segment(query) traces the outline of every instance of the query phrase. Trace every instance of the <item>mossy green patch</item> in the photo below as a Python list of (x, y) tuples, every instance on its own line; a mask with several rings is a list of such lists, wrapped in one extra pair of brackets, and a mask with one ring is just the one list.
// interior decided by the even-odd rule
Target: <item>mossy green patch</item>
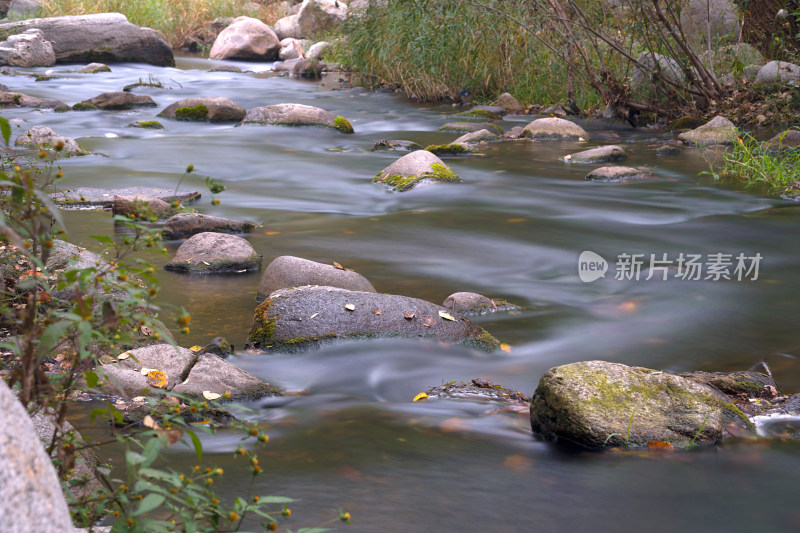
[(180, 107), (175, 110), (175, 118), (181, 120), (203, 121), (208, 120), (208, 107), (204, 104), (199, 104), (192, 107)]
[(431, 167), (433, 171), (433, 176), (437, 181), (452, 182), (460, 182), (461, 180), (458, 175), (453, 172), (450, 168), (443, 164), (437, 163), (433, 163)]
[(132, 127), (148, 129), (164, 129), (164, 126), (159, 122), (155, 120), (148, 121), (140, 121), (129, 124), (129, 127)]
[(461, 144), (445, 144), (443, 145), (429, 145), (424, 149), (436, 155), (462, 155), (475, 152)]
[(350, 134), (354, 133), (354, 130), (350, 122), (346, 119), (338, 115), (334, 120), (335, 128), (343, 133)]
[(431, 164), (431, 171), (418, 175), (407, 175), (395, 174), (382, 177), (380, 172), (373, 178), (373, 182), (377, 182), (385, 184), (391, 187), (398, 192), (402, 192), (411, 189), (420, 182), (426, 180), (432, 180), (446, 182), (460, 182), (461, 180), (450, 168), (445, 165), (438, 163)]
[(37, 76), (36, 76), (34, 81), (37, 82), (44, 81), (48, 81), (56, 78), (56, 76), (44, 75), (39, 75)]
[(72, 106), (72, 110), (77, 111), (84, 111), (97, 110), (98, 108), (94, 105), (81, 102)]
[(465, 340), (462, 344), (486, 351), (492, 352), (500, 349), (501, 342), (487, 331), (482, 329), (482, 333), (477, 337)]
[(275, 334), (275, 323), (279, 316), (278, 314), (271, 315), (270, 309), (273, 303), (271, 299), (267, 298), (262, 303), (258, 305), (254, 313), (252, 326), (248, 337), (248, 341), (259, 346), (264, 347), (270, 344)]

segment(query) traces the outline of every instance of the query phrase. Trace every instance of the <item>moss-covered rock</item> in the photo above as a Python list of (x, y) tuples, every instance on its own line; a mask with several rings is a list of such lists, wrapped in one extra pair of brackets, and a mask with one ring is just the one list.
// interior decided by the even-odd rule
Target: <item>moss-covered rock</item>
[(719, 372), (706, 372), (697, 371), (693, 372), (681, 374), (682, 377), (710, 386), (730, 396), (735, 396), (741, 394), (745, 394), (749, 397), (756, 397), (764, 393), (764, 389), (768, 387), (773, 387), (777, 393), (778, 389), (777, 383), (769, 376), (755, 372), (749, 371)]
[(402, 140), (380, 140), (375, 143), (371, 149), (371, 151), (390, 151), (409, 152), (423, 149), (422, 146), (412, 141)]
[(138, 107), (150, 106), (152, 107), (157, 105), (150, 96), (131, 93), (129, 92), (119, 91), (113, 92), (103, 93), (90, 99), (78, 103), (73, 106), (73, 110), (92, 110), (96, 109), (113, 110), (129, 110)]
[(642, 446), (653, 441), (667, 442), (680, 447), (693, 442), (713, 442), (722, 438), (726, 425), (732, 424), (741, 429), (753, 429), (752, 424), (738, 408), (722, 399), (718, 391), (706, 385), (661, 371), (601, 361), (589, 361), (569, 364), (549, 369), (542, 377), (530, 403), (530, 418), (533, 432), (547, 439), (563, 439), (588, 448), (625, 445)]
[(224, 97), (199, 97), (183, 99), (172, 104), (160, 112), (158, 116), (180, 120), (218, 123), (223, 122), (239, 122), (244, 118), (246, 111), (243, 107)]
[(423, 149), (438, 156), (470, 155), (478, 151), (465, 144), (453, 143), (454, 144), (434, 145), (430, 145)]
[(644, 170), (631, 167), (617, 166), (605, 166), (596, 169), (587, 174), (585, 180), (590, 181), (612, 183), (626, 183), (634, 181), (638, 181), (657, 178), (654, 174), (648, 170)]
[(373, 181), (385, 184), (397, 191), (402, 192), (410, 189), (422, 182), (429, 181), (458, 182), (462, 180), (434, 154), (424, 150), (413, 152), (399, 159), (376, 175)]
[(705, 124), (692, 130), (680, 134), (678, 138), (686, 144), (703, 146), (721, 144), (731, 144), (737, 137), (738, 131), (735, 125), (725, 117), (717, 116)]
[(701, 119), (689, 116), (683, 116), (677, 119), (676, 119), (670, 123), (667, 127), (667, 131), (677, 131), (690, 130), (702, 126), (705, 122)]
[(159, 122), (155, 120), (151, 120), (149, 121), (140, 121), (134, 122), (129, 124), (128, 127), (140, 128), (145, 129), (164, 129), (164, 126)]
[(445, 342), (467, 344), (483, 350), (496, 350), (500, 343), (487, 332), (455, 312), (425, 301), (403, 296), (356, 291), (324, 286), (304, 286), (291, 289), (283, 289), (273, 292), (256, 308), (249, 337), (250, 344), (265, 351), (284, 350), (293, 351), (340, 339), (387, 337), (429, 338)]
[(485, 120), (502, 120), (502, 116), (500, 114), (484, 109), (473, 108), (467, 111), (456, 114), (459, 116), (477, 118)]

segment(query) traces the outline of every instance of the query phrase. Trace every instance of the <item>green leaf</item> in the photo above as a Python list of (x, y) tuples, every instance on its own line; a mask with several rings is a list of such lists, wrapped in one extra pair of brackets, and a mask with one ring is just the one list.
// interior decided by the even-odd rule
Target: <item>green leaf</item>
[(88, 388), (93, 388), (99, 383), (99, 378), (95, 372), (91, 371), (87, 371), (84, 375), (86, 380)]
[(9, 145), (11, 133), (11, 127), (9, 122), (5, 117), (0, 117), (0, 132), (2, 133), (2, 137), (6, 145)]
[(145, 462), (147, 458), (141, 454), (131, 450), (127, 450), (125, 454), (126, 464), (130, 470), (132, 468), (135, 466)]
[(331, 530), (328, 528), (324, 528), (315, 527), (311, 528), (302, 528), (297, 531), (297, 533), (322, 533)]
[(45, 329), (41, 336), (37, 349), (37, 358), (40, 359), (46, 356), (61, 339), (63, 335), (72, 324), (69, 320), (61, 320), (50, 325)]
[(144, 466), (150, 465), (158, 456), (164, 444), (160, 438), (151, 438), (147, 443), (142, 451), (142, 455), (146, 458), (146, 462)]
[(198, 461), (202, 461), (202, 454), (203, 448), (202, 444), (200, 440), (194, 431), (187, 430), (186, 433), (188, 433), (192, 441), (198, 460)]
[(131, 515), (136, 516), (146, 513), (155, 509), (162, 505), (166, 498), (163, 495), (150, 493), (143, 499), (136, 510)]
[(101, 243), (105, 243), (113, 245), (115, 243), (113, 239), (107, 236), (101, 235), (90, 235), (89, 237)]

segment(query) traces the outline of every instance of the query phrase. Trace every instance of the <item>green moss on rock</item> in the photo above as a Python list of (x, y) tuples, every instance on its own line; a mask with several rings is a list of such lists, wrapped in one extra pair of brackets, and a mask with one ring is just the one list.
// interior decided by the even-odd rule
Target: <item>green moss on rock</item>
[(483, 119), (488, 120), (502, 120), (501, 116), (495, 113), (486, 110), (480, 109), (475, 109), (467, 111), (459, 113), (458, 112), (458, 116), (474, 117)]
[(201, 121), (208, 120), (208, 109), (206, 105), (202, 104), (191, 107), (180, 107), (175, 110), (175, 118), (181, 120), (188, 120)]
[(269, 346), (274, 337), (275, 331), (275, 323), (280, 315), (270, 315), (270, 309), (273, 302), (268, 298), (258, 305), (254, 313), (252, 326), (248, 338), (249, 343), (262, 347)]
[(705, 121), (694, 117), (688, 116), (683, 116), (670, 123), (667, 127), (667, 131), (688, 130), (694, 129), (705, 124)]
[(77, 103), (71, 107), (75, 111), (85, 111), (95, 110), (99, 109), (95, 106), (90, 104), (82, 103)]
[(129, 124), (129, 127), (132, 127), (148, 129), (164, 129), (164, 126), (159, 122), (155, 120), (148, 121), (140, 121)]
[(338, 115), (334, 120), (335, 128), (343, 133), (350, 134), (354, 133), (354, 130), (350, 122), (346, 119)]
[(473, 151), (461, 144), (446, 144), (442, 145), (430, 145), (424, 148), (425, 150), (435, 154), (436, 155), (460, 155), (472, 153)]

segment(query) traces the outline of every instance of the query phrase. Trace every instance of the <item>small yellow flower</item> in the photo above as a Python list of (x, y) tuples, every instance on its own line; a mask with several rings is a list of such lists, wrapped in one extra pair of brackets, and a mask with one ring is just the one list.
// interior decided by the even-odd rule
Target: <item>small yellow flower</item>
[(287, 508), (282, 511), (282, 514), (287, 518), (291, 516), (291, 509)]
[(235, 511), (231, 511), (228, 515), (228, 517), (229, 521), (234, 522), (238, 521), (239, 519), (239, 515)]
[(268, 529), (271, 531), (276, 531), (278, 527), (276, 522), (273, 522), (268, 524)]

